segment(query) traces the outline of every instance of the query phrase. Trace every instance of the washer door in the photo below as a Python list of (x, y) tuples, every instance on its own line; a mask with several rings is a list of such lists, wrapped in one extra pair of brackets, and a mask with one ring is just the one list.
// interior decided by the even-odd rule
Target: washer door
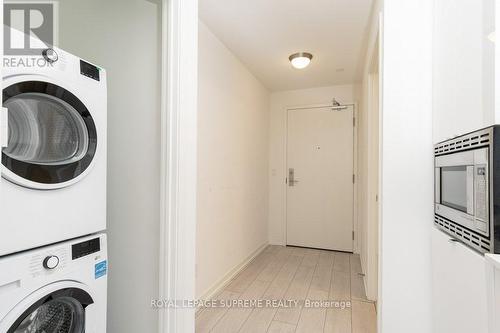
[(89, 294), (80, 289), (72, 288), (68, 288), (55, 291), (39, 300), (29, 307), (14, 323), (6, 333), (81, 333), (85, 332), (85, 307), (93, 303), (92, 299)]
[(10, 171), (3, 175), (8, 179), (20, 185), (35, 188), (58, 188), (70, 185), (82, 177), (94, 158), (97, 145), (97, 136), (95, 124), (88, 109), (74, 94), (59, 86), (51, 83), (40, 81), (23, 81), (11, 85), (3, 89), (3, 106), (8, 109), (9, 121), (8, 146), (2, 149), (2, 164)]

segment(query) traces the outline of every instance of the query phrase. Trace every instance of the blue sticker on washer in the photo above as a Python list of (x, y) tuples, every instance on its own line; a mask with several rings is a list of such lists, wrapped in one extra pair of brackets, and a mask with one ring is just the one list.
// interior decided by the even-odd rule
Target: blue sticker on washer
[(95, 265), (95, 279), (99, 278), (106, 275), (107, 273), (107, 261), (103, 261), (96, 264)]

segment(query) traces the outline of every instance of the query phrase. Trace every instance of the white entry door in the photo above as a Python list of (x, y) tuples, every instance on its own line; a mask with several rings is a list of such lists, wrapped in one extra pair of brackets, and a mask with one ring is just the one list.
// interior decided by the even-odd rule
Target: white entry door
[(291, 245), (352, 252), (353, 248), (353, 148), (354, 126), (352, 105), (335, 111), (331, 107), (288, 110), (287, 165), (287, 245)]

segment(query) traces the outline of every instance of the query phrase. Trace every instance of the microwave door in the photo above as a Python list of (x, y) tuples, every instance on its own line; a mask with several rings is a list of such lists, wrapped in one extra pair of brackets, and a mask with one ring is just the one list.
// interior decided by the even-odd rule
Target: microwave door
[[(440, 195), (439, 202), (435, 204), (435, 213), (449, 220), (459, 224), (466, 228), (475, 230), (473, 210), (473, 187), (473, 173), (470, 172), (470, 166), (444, 166), (440, 168)], [(472, 179), (470, 176), (472, 173)]]
[(461, 165), (463, 166), (448, 166), (442, 167), (440, 176), (441, 186), (440, 190), (441, 200), (441, 204), (448, 207), (468, 214), (473, 215), (474, 203), (473, 193), (474, 187), (474, 166)]
[(482, 148), (473, 150), (439, 156), (435, 157), (435, 213), (442, 217), (473, 231), (488, 236), (489, 232), (488, 227), (488, 148)]
[(465, 151), (463, 152), (440, 156), (436, 157), (435, 162), (435, 189), (436, 203), (462, 213), (473, 215), (474, 211), (474, 151)]

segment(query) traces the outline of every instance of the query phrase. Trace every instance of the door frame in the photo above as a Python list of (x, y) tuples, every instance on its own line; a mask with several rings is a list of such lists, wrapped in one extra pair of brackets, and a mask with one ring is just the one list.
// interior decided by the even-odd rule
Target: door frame
[[(331, 104), (307, 104), (305, 105), (301, 105), (286, 107), (285, 109), (284, 126), (285, 130), (284, 137), (284, 156), (283, 154), (284, 162), (283, 164), (285, 168), (284, 173), (285, 177), (282, 189), (284, 198), (283, 213), (284, 219), (283, 238), (286, 246), (288, 242), (287, 241), (288, 216), (287, 211), (288, 202), (287, 191), (288, 184), (286, 180), (288, 176), (288, 112), (294, 110), (324, 108), (328, 108), (334, 106)], [(353, 253), (358, 253), (358, 216), (356, 207), (357, 205), (357, 193), (358, 171), (358, 159), (357, 155), (358, 151), (358, 106), (356, 102), (350, 102), (340, 105), (343, 106), (353, 106), (353, 123), (354, 121), (353, 130), (353, 173), (356, 181), (353, 184), (353, 229), (354, 233), (353, 248)]]
[[(160, 158), (161, 162), (160, 207), (159, 288), (158, 299), (167, 300), (192, 301), (195, 297), (195, 254), (196, 208), (197, 148), (197, 96), (198, 84), (197, 80), (198, 50), (198, 0), (161, 0), (162, 11), (161, 44), (161, 147)], [(158, 310), (158, 333), (195, 332), (195, 308), (163, 308)]]
[[(367, 133), (369, 138), (373, 130), (373, 116), (374, 102), (373, 89), (375, 84), (378, 85), (378, 104), (376, 108), (378, 112), (378, 147), (375, 148), (368, 144), (367, 151), (368, 163), (375, 149), (378, 149), (378, 174), (368, 173), (367, 191), (369, 195), (374, 189), (378, 194), (378, 198), (377, 225), (373, 226), (371, 218), (375, 215), (369, 200), (367, 205), (366, 236), (366, 267), (362, 267), (365, 274), (364, 280), (366, 293), (368, 299), (375, 302), (376, 307), (379, 308), (381, 303), (381, 297), (382, 281), (381, 276), (382, 248), (382, 205), (383, 201), (382, 184), (383, 179), (382, 175), (383, 169), (382, 161), (383, 155), (382, 149), (383, 141), (383, 61), (384, 58), (383, 45), (383, 13), (374, 11), (375, 18), (373, 37), (372, 42), (370, 43), (365, 66), (366, 70), (367, 88)], [(380, 331), (381, 325), (381, 316), (379, 310), (377, 316), (378, 327)], [(371, 177), (378, 177), (378, 185), (376, 190), (373, 185), (373, 179)]]
[[(366, 247), (367, 253), (365, 279), (365, 288), (368, 299), (376, 302), (378, 299), (378, 272), (380, 252), (379, 248), (380, 242), (381, 206), (381, 172), (382, 168), (381, 161), (381, 148), (382, 138), (381, 116), (382, 104), (381, 94), (382, 84), (380, 67), (381, 69), (380, 37), (377, 32), (375, 40), (374, 48), (370, 57), (371, 61), (368, 69), (367, 84), (368, 91), (367, 110), (367, 130), (368, 138), (367, 155), (368, 161), (367, 180), (366, 184), (368, 201), (367, 203), (366, 238), (367, 242)], [(377, 165), (378, 171), (375, 173), (370, 171), (370, 163), (374, 155), (378, 156)], [(377, 130), (378, 145), (376, 147), (372, 146), (371, 141), (374, 130)], [(376, 193), (378, 200), (373, 204), (374, 199), (372, 195)], [(374, 120), (374, 112), (376, 112), (378, 120), (376, 124)]]

